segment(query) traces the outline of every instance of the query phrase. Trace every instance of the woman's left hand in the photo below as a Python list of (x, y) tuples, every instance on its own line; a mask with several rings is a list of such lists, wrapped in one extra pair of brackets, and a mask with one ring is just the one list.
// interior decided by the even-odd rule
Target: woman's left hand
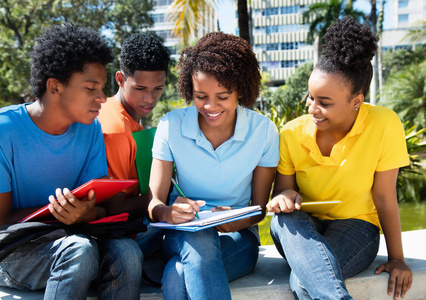
[(406, 263), (402, 260), (392, 259), (376, 268), (375, 274), (379, 274), (385, 271), (389, 273), (388, 289), (387, 293), (391, 296), (394, 292), (394, 300), (397, 300), (399, 297), (404, 298), (406, 293), (410, 289), (412, 282), (412, 272)]
[[(234, 232), (240, 229), (235, 226), (237, 221), (235, 222), (231, 222), (223, 224), (220, 225), (215, 227), (217, 231), (224, 233), (227, 232)], [(211, 211), (221, 211), (232, 210), (232, 208), (228, 206), (219, 206), (211, 208)]]

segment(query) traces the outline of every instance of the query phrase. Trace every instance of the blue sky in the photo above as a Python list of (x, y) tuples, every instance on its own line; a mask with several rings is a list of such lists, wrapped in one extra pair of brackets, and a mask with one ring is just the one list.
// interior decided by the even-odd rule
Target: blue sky
[[(234, 30), (235, 22), (235, 0), (216, 0), (216, 8), (219, 15), (219, 23), (222, 31), (235, 34), (235, 28)], [(369, 0), (358, 0), (353, 4), (356, 8), (370, 14), (371, 5)], [(388, 24), (390, 24), (386, 17), (388, 9), (391, 5), (386, 5), (384, 29), (389, 28)], [(377, 7), (379, 12), (381, 8), (381, 1), (379, 0)], [(388, 0), (387, 2), (393, 2)]]

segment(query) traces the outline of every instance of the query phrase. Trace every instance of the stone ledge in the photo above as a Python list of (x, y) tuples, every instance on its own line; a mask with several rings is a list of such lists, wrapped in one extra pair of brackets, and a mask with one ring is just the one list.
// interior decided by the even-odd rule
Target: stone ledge
[[(232, 298), (236, 300), (255, 299), (294, 299), (290, 289), (288, 281), (290, 268), (287, 263), (281, 257), (274, 246), (260, 246), (259, 260), (255, 269), (251, 274), (230, 283)], [(415, 231), (404, 232), (402, 236), (406, 261), (412, 270), (414, 275), (414, 279), (411, 289), (404, 299), (407, 300), (415, 300), (426, 299), (426, 230), (417, 230)], [(387, 288), (388, 274), (386, 273), (375, 275), (374, 271), (377, 266), (386, 261), (387, 257), (386, 249), (383, 236), (381, 238), (381, 244), (377, 258), (369, 268), (346, 281), (347, 286), (354, 299), (363, 299), (386, 300), (391, 299), (386, 293)], [(7, 300), (17, 299), (30, 300), (34, 300), (43, 299), (43, 292), (25, 292), (4, 288), (0, 288), (0, 299)], [(159, 288), (144, 285), (140, 299), (163, 299)], [(96, 299), (96, 297), (89, 297), (88, 299)]]

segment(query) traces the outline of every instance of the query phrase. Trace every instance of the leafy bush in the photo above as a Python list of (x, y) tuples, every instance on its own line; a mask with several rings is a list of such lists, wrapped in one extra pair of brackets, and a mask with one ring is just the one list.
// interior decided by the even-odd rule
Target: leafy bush
[(404, 125), (405, 129), (407, 148), (410, 160), (410, 165), (400, 169), (397, 182), (397, 194), (400, 202), (415, 202), (426, 201), (426, 189), (425, 172), (420, 163), (421, 161), (419, 154), (426, 151), (426, 141), (422, 141), (422, 135), (426, 132), (426, 128), (416, 131), (414, 126), (408, 127), (408, 121)]

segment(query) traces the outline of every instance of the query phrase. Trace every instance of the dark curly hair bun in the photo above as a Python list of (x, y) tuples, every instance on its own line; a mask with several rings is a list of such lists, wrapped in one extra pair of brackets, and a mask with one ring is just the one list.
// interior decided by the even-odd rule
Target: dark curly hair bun
[(338, 72), (342, 74), (348, 81), (352, 83), (354, 93), (362, 92), (365, 96), (368, 91), (369, 85), (371, 81), (372, 71), (371, 60), (376, 53), (378, 37), (372, 34), (369, 26), (361, 24), (351, 16), (347, 16), (337, 21), (327, 29), (324, 39), (324, 44), (320, 59), (316, 67), (328, 73)]
[(193, 95), (192, 75), (199, 71), (209, 74), (215, 77), (217, 81), (229, 91), (237, 92), (239, 97), (239, 104), (248, 108), (253, 106), (259, 94), (259, 90), (261, 77), (259, 65), (255, 55), (247, 41), (237, 36), (220, 32), (213, 32), (207, 34), (200, 39), (194, 47), (187, 48), (182, 51), (178, 65), (180, 69), (178, 88), (182, 97), (189, 103), (191, 102)]

